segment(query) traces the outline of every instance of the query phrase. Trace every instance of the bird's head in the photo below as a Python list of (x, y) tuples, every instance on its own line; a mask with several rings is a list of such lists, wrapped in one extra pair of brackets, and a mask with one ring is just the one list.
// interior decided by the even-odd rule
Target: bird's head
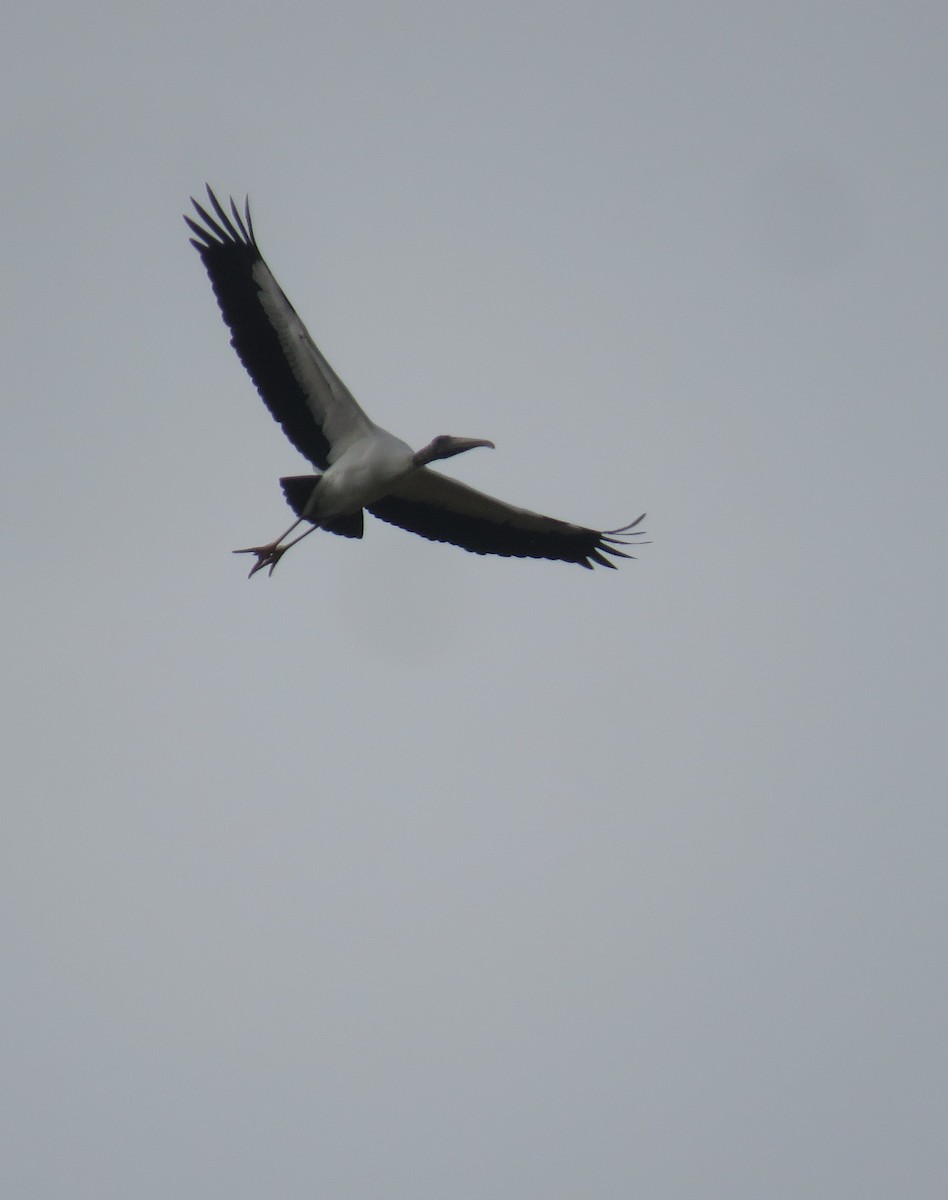
[(494, 443), (488, 440), (452, 436), (448, 435), (439, 435), (433, 441), (413, 455), (414, 466), (420, 467), (438, 459), (448, 458), (477, 447), (483, 447), (494, 448)]

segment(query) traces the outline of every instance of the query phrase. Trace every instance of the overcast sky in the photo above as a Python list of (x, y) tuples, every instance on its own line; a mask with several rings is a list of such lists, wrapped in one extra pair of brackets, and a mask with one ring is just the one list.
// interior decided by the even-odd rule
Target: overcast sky
[[(8, 13), (0, 56), (4, 389), (1, 480), (3, 569), (2, 1088), (2, 1193), (31, 1200), (486, 1200), (778, 1200), (938, 1196), (948, 1177), (946, 479), (948, 10), (932, 3), (326, 3), (52, 4)], [(615, 572), (473, 556), (369, 520), (362, 543), (314, 534), (267, 579), (229, 551), (274, 537), (290, 520), (276, 479), (307, 468), (266, 412), (236, 357), (180, 215), (205, 182), (251, 200), (261, 250), (325, 354), (374, 419), (418, 447), (442, 432), (496, 441), (444, 469), (509, 501), (603, 529), (647, 513), (652, 544)]]

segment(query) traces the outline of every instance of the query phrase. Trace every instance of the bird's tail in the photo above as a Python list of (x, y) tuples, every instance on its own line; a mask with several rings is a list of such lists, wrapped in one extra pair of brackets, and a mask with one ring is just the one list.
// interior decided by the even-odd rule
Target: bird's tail
[[(279, 481), (288, 504), (298, 517), (303, 517), (317, 487), (321, 476), (317, 475), (282, 477)], [(319, 522), (320, 527), (338, 535), (353, 538), (361, 539), (363, 535), (364, 519), (362, 509), (356, 512), (335, 517), (323, 522)]]

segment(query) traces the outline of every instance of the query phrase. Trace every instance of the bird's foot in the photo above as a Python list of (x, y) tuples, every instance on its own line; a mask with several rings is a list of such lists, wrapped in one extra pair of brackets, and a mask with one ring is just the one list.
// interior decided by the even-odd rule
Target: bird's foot
[(253, 554), (257, 556), (257, 560), (250, 570), (248, 578), (252, 577), (255, 573), (265, 567), (269, 567), (268, 575), (272, 575), (274, 569), (288, 546), (281, 546), (277, 541), (263, 546), (246, 548), (232, 551), (236, 554)]

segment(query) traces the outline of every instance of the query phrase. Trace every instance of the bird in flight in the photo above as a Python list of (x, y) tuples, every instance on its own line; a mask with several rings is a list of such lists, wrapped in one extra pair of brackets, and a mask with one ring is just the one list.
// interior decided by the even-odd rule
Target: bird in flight
[[(256, 556), (249, 576), (266, 567), (270, 575), (286, 551), (317, 528), (350, 538), (363, 537), (364, 512), (428, 539), (450, 543), (477, 554), (546, 559), (615, 568), (614, 558), (633, 558), (621, 548), (643, 535), (638, 527), (645, 514), (622, 528), (600, 531), (541, 515), (494, 498), (430, 468), (429, 464), (478, 447), (494, 447), (487, 439), (440, 435), (418, 451), (371, 421), (316, 346), (261, 254), (255, 238), (248, 200), (242, 214), (232, 198), (229, 213), (208, 186), (210, 211), (191, 197), (198, 220), (185, 215), (196, 248), (204, 264), (237, 353), (268, 408), (294, 446), (317, 468), (318, 473), (281, 478), (282, 491), (297, 520), (272, 542), (235, 551)], [(287, 541), (304, 522), (310, 527)]]

